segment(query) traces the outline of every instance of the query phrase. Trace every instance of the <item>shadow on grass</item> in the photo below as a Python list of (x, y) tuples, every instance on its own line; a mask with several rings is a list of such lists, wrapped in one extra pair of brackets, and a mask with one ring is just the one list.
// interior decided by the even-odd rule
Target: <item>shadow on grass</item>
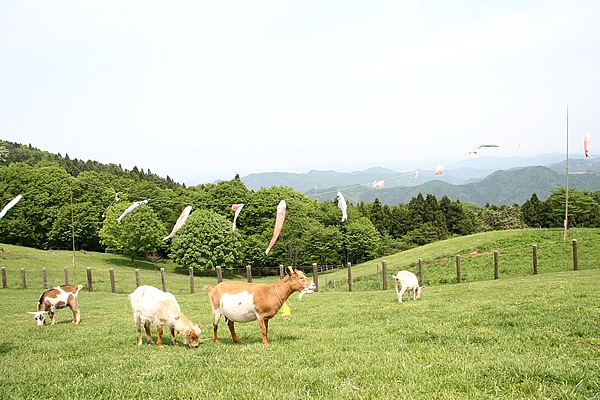
[(14, 350), (17, 350), (18, 348), (19, 347), (15, 345), (10, 343), (0, 343), (0, 354), (6, 354)]
[(143, 260), (135, 259), (133, 265), (131, 263), (129, 259), (123, 258), (111, 258), (105, 261), (107, 264), (112, 265), (116, 267), (128, 268), (133, 270), (136, 269), (148, 271), (160, 271), (160, 268), (166, 267), (166, 263), (147, 261), (149, 260)]

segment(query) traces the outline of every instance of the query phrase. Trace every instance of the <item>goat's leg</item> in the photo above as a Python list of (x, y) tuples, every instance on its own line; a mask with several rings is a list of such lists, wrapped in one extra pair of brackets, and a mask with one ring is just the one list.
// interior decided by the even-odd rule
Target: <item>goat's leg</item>
[(170, 330), (172, 338), (172, 343), (173, 345), (177, 345), (177, 343), (175, 333), (175, 328), (173, 327), (171, 327)]
[(75, 324), (79, 324), (80, 320), (80, 312), (77, 305), (76, 301), (70, 301), (68, 305), (72, 311), (73, 315), (73, 323)]
[(233, 320), (228, 320), (227, 322), (230, 333), (232, 338), (235, 343), (241, 343), (241, 341), (237, 336), (235, 331), (234, 322)]
[(56, 324), (55, 317), (55, 308), (53, 305), (48, 312), (49, 317), (50, 315), (51, 321), (51, 325), (52, 325)]
[(161, 324), (157, 324), (156, 326), (158, 335), (157, 343), (158, 347), (163, 347), (162, 337), (163, 333), (163, 329)]
[(220, 322), (221, 315), (217, 313), (213, 310), (213, 342), (215, 343), (219, 343), (218, 335), (217, 335), (219, 320)]
[(145, 321), (144, 327), (145, 327), (146, 336), (147, 340), (147, 344), (152, 344), (154, 343), (151, 336), (150, 328), (151, 324), (150, 321)]
[(404, 293), (406, 289), (407, 288), (403, 285), (400, 290), (398, 294), (398, 300), (401, 304), (402, 302), (402, 298)]
[(136, 323), (137, 337), (137, 342), (138, 346), (141, 346), (142, 344), (141, 331), (141, 322), (140, 320), (136, 320), (135, 323)]
[(262, 337), (262, 343), (264, 344), (268, 344), (268, 324), (269, 320), (264, 318), (259, 317), (258, 320), (258, 324), (261, 331)]

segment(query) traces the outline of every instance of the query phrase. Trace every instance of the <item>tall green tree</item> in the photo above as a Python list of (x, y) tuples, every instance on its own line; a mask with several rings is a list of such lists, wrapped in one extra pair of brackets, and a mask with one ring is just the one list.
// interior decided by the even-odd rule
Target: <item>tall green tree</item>
[(155, 252), (160, 251), (165, 247), (162, 238), (166, 236), (166, 229), (163, 223), (157, 217), (153, 209), (146, 204), (138, 207), (119, 222), (116, 220), (129, 205), (129, 203), (120, 202), (109, 209), (100, 232), (100, 236), (104, 245), (109, 249), (117, 253), (128, 255), (133, 266), (135, 257)]
[(349, 223), (347, 227), (344, 240), (350, 261), (356, 263), (366, 261), (376, 256), (380, 243), (380, 237), (379, 233), (369, 219), (365, 217), (361, 217)]
[(225, 268), (241, 267), (242, 257), (239, 230), (232, 231), (231, 222), (213, 211), (203, 209), (199, 209), (192, 212), (184, 225), (172, 239), (171, 252), (170, 256), (179, 266), (192, 267), (199, 270), (213, 270), (218, 266)]

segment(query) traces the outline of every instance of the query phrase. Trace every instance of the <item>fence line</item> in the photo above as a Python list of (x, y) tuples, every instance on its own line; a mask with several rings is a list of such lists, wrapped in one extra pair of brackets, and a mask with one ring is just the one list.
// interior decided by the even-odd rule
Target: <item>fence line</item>
[[(579, 265), (578, 244), (577, 239), (572, 239), (572, 260), (573, 270), (578, 271)], [(384, 291), (388, 289), (388, 265), (387, 260), (382, 260), (381, 287)], [(493, 250), (493, 279), (499, 279), (499, 250)], [(346, 264), (348, 280), (347, 278), (348, 289), (349, 293), (353, 291), (353, 283), (359, 281), (352, 276), (352, 266), (350, 262)], [(455, 258), (456, 268), (456, 284), (462, 283), (461, 254), (457, 254)], [(94, 282), (92, 267), (86, 268), (87, 287), (89, 292), (94, 292)], [(538, 248), (535, 243), (532, 247), (533, 252), (532, 256), (533, 266), (532, 272), (535, 276), (538, 272)], [(117, 290), (117, 285), (114, 268), (108, 268), (111, 292), (116, 294)], [(317, 286), (317, 291), (319, 290), (318, 281), (318, 273), (329, 270), (319, 266), (313, 262), (312, 267), (313, 280)], [(190, 293), (195, 293), (194, 267), (188, 267)], [(422, 263), (422, 259), (419, 258), (417, 266), (418, 279), (421, 286), (424, 282)], [(167, 280), (164, 268), (160, 268), (160, 277), (163, 291), (168, 291)], [(8, 280), (6, 267), (1, 267), (2, 283), (2, 288), (8, 288)], [(21, 287), (27, 290), (27, 276), (25, 268), (20, 268), (21, 280)], [(42, 268), (42, 284), (45, 291), (48, 287), (48, 280), (46, 268)], [(245, 269), (247, 282), (252, 282), (252, 267), (248, 264)], [(217, 282), (223, 281), (223, 272), (221, 266), (216, 266), (216, 273)], [(140, 269), (136, 269), (132, 272), (135, 274), (135, 287), (140, 287)], [(63, 270), (65, 284), (69, 284), (69, 268), (65, 266)], [(335, 278), (331, 281), (326, 279), (326, 285), (333, 284), (333, 288), (337, 288)], [(280, 264), (279, 269), (280, 278), (284, 276), (284, 267)], [(119, 271), (119, 275), (128, 275), (130, 271)]]

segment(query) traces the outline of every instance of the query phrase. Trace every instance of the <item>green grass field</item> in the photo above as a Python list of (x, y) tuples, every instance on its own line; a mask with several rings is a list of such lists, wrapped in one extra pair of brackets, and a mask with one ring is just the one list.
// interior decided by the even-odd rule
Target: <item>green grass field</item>
[[(116, 255), (90, 254), (70, 272), (71, 283), (85, 283), (85, 267), (100, 271), (112, 267), (118, 277), (123, 277), (116, 294), (111, 293), (109, 284), (94, 281), (94, 292), (82, 291), (78, 300), (82, 315), (81, 325), (71, 325), (72, 314), (69, 309), (57, 311), (57, 325), (38, 328), (28, 312), (33, 310), (41, 291), (41, 278), (32, 279), (28, 289), (21, 289), (19, 269), (46, 264), (50, 286), (63, 283), (63, 267), (71, 265), (72, 252), (54, 253), (4, 246), (0, 261), (9, 271), (9, 289), (0, 289), (0, 317), (5, 324), (0, 339), (0, 398), (113, 398), (180, 399), (186, 398), (303, 399), (437, 398), (441, 399), (520, 398), (543, 399), (600, 399), (600, 270), (591, 263), (580, 261), (580, 270), (573, 271), (568, 259), (551, 268), (541, 261), (538, 276), (508, 266), (499, 280), (469, 279), (461, 284), (428, 284), (420, 301), (397, 303), (393, 286), (384, 291), (359, 283), (351, 293), (341, 285), (334, 289), (325, 285), (320, 292), (304, 296), (301, 302), (295, 293), (288, 302), (293, 314), (287, 319), (279, 315), (270, 322), (270, 345), (264, 346), (256, 323), (236, 324), (243, 344), (233, 344), (223, 320), (219, 329), (221, 344), (212, 343), (209, 297), (201, 289), (204, 282), (215, 284), (212, 278), (196, 278), (196, 294), (190, 294), (188, 274), (178, 274), (168, 262), (140, 265), (143, 284), (161, 285), (158, 267), (168, 269), (168, 289), (175, 293), (184, 313), (193, 321), (205, 325), (198, 349), (170, 345), (169, 334), (162, 350), (153, 345), (138, 346), (127, 295), (135, 286), (132, 269)], [(477, 249), (484, 254), (485, 247), (500, 239), (513, 243), (500, 250), (500, 261), (523, 243), (530, 247), (529, 231), (496, 237), (475, 235), (461, 243), (447, 241), (421, 248), (387, 258), (392, 273), (423, 258), (426, 278), (435, 276), (430, 268), (438, 268), (442, 258)], [(586, 252), (600, 252), (590, 241), (598, 231), (588, 231), (579, 236), (581, 259), (593, 258)], [(357, 265), (353, 270), (367, 278), (373, 271), (373, 264)], [(559, 240), (555, 237), (547, 243), (539, 241), (540, 250)], [(344, 276), (345, 270), (321, 276), (324, 281), (337, 274)]]

